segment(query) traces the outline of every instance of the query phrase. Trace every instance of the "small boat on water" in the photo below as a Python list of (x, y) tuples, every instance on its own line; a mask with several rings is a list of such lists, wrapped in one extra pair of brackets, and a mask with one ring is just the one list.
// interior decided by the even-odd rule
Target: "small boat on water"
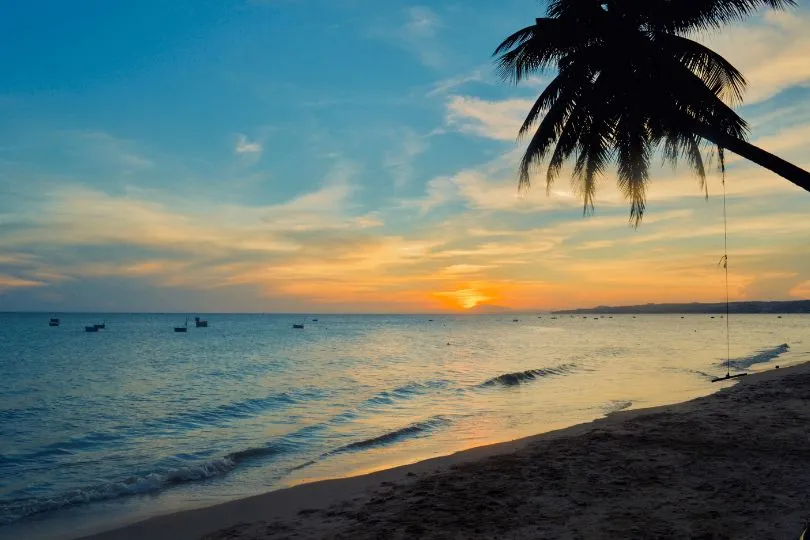
[(316, 318), (312, 319), (312, 322), (318, 322), (318, 320), (319, 319)]
[(207, 328), (208, 326), (208, 321), (204, 320), (203, 319), (202, 321), (200, 317), (195, 317), (195, 326), (198, 328)]
[(96, 333), (100, 330), (99, 329), (96, 325), (93, 325), (89, 326), (85, 326), (85, 332), (92, 333)]
[(52, 327), (56, 327), (60, 326), (60, 322), (61, 322), (59, 318), (50, 318), (49, 322), (49, 326)]
[(106, 322), (104, 322), (100, 324), (95, 324), (94, 326), (98, 329), (106, 329)]
[(304, 324), (293, 324), (292, 328), (295, 329), (303, 329), (305, 328)]
[(174, 327), (174, 332), (177, 333), (187, 333), (188, 329), (188, 319), (187, 317), (184, 326)]

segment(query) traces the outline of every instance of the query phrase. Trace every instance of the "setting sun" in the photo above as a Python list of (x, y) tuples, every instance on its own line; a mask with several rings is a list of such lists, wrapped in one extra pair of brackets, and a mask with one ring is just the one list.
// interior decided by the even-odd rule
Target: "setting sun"
[(473, 288), (468, 288), (455, 291), (435, 293), (450, 309), (471, 309), (482, 303), (493, 300), (494, 298), (477, 289)]

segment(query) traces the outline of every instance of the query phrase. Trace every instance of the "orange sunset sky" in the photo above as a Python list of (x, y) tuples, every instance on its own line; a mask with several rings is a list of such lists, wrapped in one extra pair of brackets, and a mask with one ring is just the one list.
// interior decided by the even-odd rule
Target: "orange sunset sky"
[[(723, 254), (722, 190), (718, 173), (710, 176), (708, 201), (686, 168), (654, 167), (647, 214), (638, 230), (629, 225), (628, 208), (609, 173), (600, 188), (595, 215), (585, 218), (563, 175), (547, 197), (541, 178), (530, 191), (518, 193), (516, 171), (523, 144), (515, 141), (518, 125), (551, 73), (516, 88), (498, 81), (488, 56), (503, 37), (542, 14), (535, 0), (470, 5), (343, 2), (271, 2), (230, 0), (189, 10), (147, 2), (135, 20), (118, 6), (100, 6), (91, 19), (61, 26), (59, 12), (42, 22), (33, 7), (23, 7), (2, 24), (10, 43), (0, 55), (0, 218), (0, 310), (76, 311), (413, 312), (462, 311), (483, 304), (530, 310), (654, 302), (720, 301), (726, 298), (719, 261)], [(731, 156), (727, 173), (731, 299), (810, 299), (810, 195), (768, 172)], [(748, 76), (749, 88), (741, 113), (751, 124), (752, 142), (803, 167), (810, 167), (810, 11), (765, 14), (701, 40), (723, 53)]]

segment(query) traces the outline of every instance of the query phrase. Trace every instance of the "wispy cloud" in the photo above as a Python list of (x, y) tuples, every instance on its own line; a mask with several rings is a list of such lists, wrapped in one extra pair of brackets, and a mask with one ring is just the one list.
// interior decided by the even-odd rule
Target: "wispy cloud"
[(404, 128), (397, 131), (397, 138), (400, 143), (399, 148), (390, 150), (386, 153), (383, 163), (384, 167), (392, 174), (395, 187), (401, 188), (410, 183), (413, 178), (415, 170), (414, 163), (415, 158), (427, 151), (429, 147), (426, 138), (409, 128)]
[(807, 60), (810, 55), (810, 34), (807, 29), (810, 24), (810, 14), (806, 10), (785, 12), (768, 12), (755, 21), (726, 28), (706, 40), (707, 44), (722, 54), (743, 72), (750, 84), (745, 101), (752, 103), (764, 100), (793, 85), (810, 83), (810, 64)]
[(443, 96), (458, 88), (473, 82), (481, 82), (485, 80), (484, 78), (483, 69), (477, 69), (468, 74), (446, 78), (437, 82), (432, 85), (426, 94), (427, 97)]
[(423, 65), (430, 68), (439, 68), (445, 65), (445, 57), (444, 48), (440, 45), (439, 32), (443, 26), (443, 22), (437, 13), (429, 7), (423, 6), (411, 6), (401, 11), (401, 23), (393, 28), (386, 22), (378, 22), (369, 32), (372, 37), (386, 41), (399, 47), (416, 56)]
[(243, 155), (258, 155), (262, 153), (264, 147), (258, 142), (249, 140), (247, 136), (241, 133), (237, 135), (234, 151), (236, 154)]
[(154, 162), (140, 153), (135, 143), (104, 131), (96, 130), (72, 130), (63, 132), (58, 132), (53, 135), (56, 145), (70, 155), (87, 163), (100, 165), (125, 174), (129, 174), (154, 168)]
[(453, 96), (447, 103), (446, 121), (449, 126), (469, 135), (505, 141), (514, 141), (526, 115), (533, 102), (526, 99), (509, 99), (498, 101), (489, 101), (474, 97), (462, 96)]
[(0, 274), (0, 294), (9, 289), (39, 287), (45, 286), (45, 283), (28, 279), (17, 278), (17, 277)]

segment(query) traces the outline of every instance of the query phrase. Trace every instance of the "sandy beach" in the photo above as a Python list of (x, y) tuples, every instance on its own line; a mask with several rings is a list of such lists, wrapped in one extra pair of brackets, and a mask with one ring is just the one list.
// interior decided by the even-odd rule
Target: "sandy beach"
[(95, 540), (166, 539), (248, 540), (292, 538), (398, 539), (525, 538), (574, 539), (592, 538), (797, 539), (810, 512), (810, 364), (750, 376), (715, 394), (678, 405), (617, 413), (591, 423), (512, 442), (489, 446), (359, 477), (313, 483), (209, 508), (168, 515), (88, 538)]

